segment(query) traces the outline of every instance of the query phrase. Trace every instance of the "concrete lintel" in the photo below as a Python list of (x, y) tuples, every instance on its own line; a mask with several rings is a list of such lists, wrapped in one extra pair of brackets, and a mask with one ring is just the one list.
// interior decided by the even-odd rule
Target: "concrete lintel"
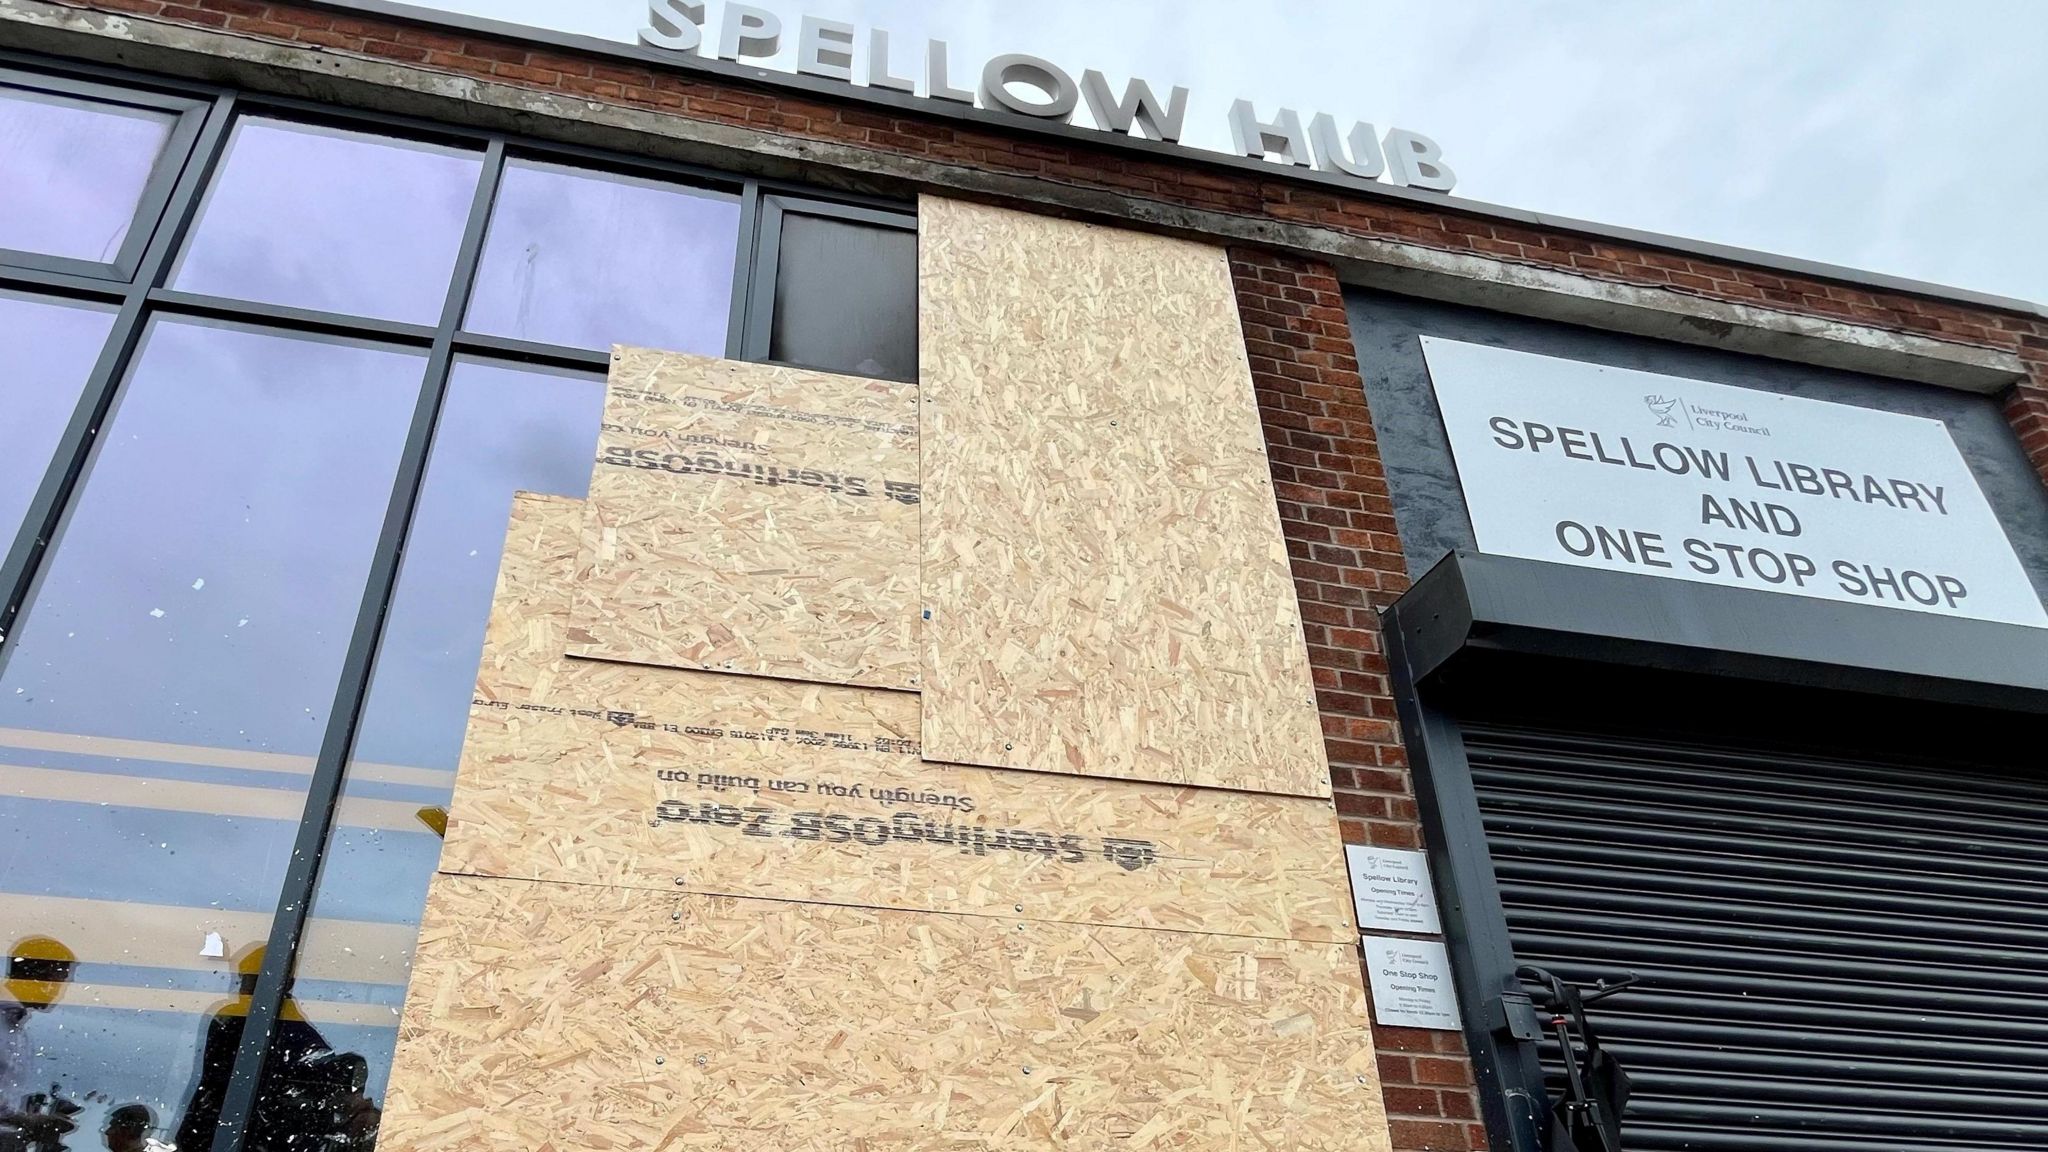
[(2028, 375), (2024, 363), (2012, 353), (1803, 314), (1704, 298), (1666, 288), (1584, 278), (1545, 267), (1517, 264), (1403, 244), (1354, 240), (1354, 246), (1370, 246), (1370, 252), (1329, 251), (1326, 255), (1348, 282), (1399, 293), (1678, 342), (1987, 394), (1995, 393)]
[(1167, 231), (1213, 242), (1270, 246), (1329, 261), (1348, 282), (1433, 299), (1977, 392), (1994, 392), (2026, 374), (2022, 362), (2003, 352), (1765, 308), (1715, 301), (1672, 290), (1590, 279), (1552, 269), (1356, 236), (1310, 225), (1190, 208), (1094, 189), (637, 109), (311, 47), (32, 0), (0, 0), (0, 45), (292, 97), (646, 155), (763, 178), (798, 180), (851, 192), (901, 196), (927, 191), (1033, 205), (1041, 211)]

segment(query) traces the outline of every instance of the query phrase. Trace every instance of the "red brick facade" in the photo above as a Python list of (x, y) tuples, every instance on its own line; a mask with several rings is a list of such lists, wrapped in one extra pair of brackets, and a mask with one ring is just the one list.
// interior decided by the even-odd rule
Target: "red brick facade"
[[(907, 157), (1023, 176), (1205, 210), (1320, 226), (1359, 237), (1406, 243), (1993, 348), (2017, 354), (2032, 374), (2006, 397), (2005, 410), (2036, 469), (2048, 480), (2048, 320), (1746, 267), (1701, 257), (1503, 223), (1460, 211), (1454, 199), (1432, 210), (1182, 159), (1135, 156), (1104, 145), (1037, 138), (604, 59), (264, 0), (62, 0), (69, 4), (215, 28), (228, 33), (354, 54), (793, 137), (834, 141)], [(1417, 848), (1421, 833), (1378, 629), (1378, 613), (1408, 587), (1391, 503), (1336, 275), (1321, 263), (1253, 249), (1234, 249), (1231, 266), (1318, 692), (1343, 836), (1346, 842)], [(1396, 1152), (1466, 1152), (1487, 1147), (1469, 1065), (1457, 1033), (1374, 1027)]]
[(1101, 145), (1024, 137), (944, 120), (832, 103), (817, 98), (431, 28), (266, 0), (56, 0), (72, 6), (143, 15), (258, 38), (353, 54), (795, 137), (835, 141), (901, 155), (1114, 192), (1187, 207), (1314, 225), (1345, 233), (1540, 266), (1591, 278), (1666, 289), (1727, 302), (1755, 305), (2013, 352), (2029, 365), (2030, 378), (2013, 389), (2006, 411), (2038, 472), (2048, 481), (2048, 320), (1766, 270), (1716, 260), (1501, 222), (1459, 211), (1455, 199), (1434, 210), (1218, 168), (1197, 159), (1136, 157)]
[[(1377, 614), (1409, 586), (1391, 502), (1336, 273), (1318, 263), (1256, 250), (1233, 250), (1232, 273), (1314, 677), (1344, 842), (1403, 848), (1420, 847), (1422, 833), (1389, 685)], [(1374, 1032), (1394, 1148), (1402, 1152), (1466, 1152), (1487, 1147), (1463, 1040), (1457, 1033), (1374, 1025)]]

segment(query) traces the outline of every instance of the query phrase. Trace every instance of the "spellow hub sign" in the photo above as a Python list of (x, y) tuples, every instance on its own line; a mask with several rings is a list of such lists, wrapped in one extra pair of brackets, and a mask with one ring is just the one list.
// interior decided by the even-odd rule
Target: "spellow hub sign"
[(1422, 345), (1480, 550), (1505, 555), (2033, 626), (2048, 625), (2040, 599), (1945, 426), (1937, 420), (1424, 336)]
[[(1117, 93), (1102, 72), (1088, 68), (1076, 74), (1045, 58), (1015, 53), (997, 55), (979, 64), (954, 58), (945, 40), (893, 41), (889, 31), (804, 15), (795, 24), (795, 70), (802, 74), (970, 106), (1034, 120), (1071, 123), (1083, 102), (1099, 130), (1178, 144), (1182, 138), (1190, 92), (1176, 85), (1163, 101), (1145, 80), (1133, 78)], [(1449, 193), (1457, 180), (1436, 142), (1416, 132), (1392, 127), (1382, 137), (1370, 123), (1356, 122), (1347, 131), (1327, 112), (1304, 121), (1296, 109), (1281, 107), (1263, 115), (1252, 101), (1239, 98), (1227, 113), (1235, 152), (1364, 181), (1378, 181)], [(735, 62), (771, 60), (782, 50), (785, 22), (775, 11), (747, 3), (724, 3), (714, 32), (705, 0), (649, 0), (646, 25), (638, 31), (639, 44), (669, 52), (709, 55)]]

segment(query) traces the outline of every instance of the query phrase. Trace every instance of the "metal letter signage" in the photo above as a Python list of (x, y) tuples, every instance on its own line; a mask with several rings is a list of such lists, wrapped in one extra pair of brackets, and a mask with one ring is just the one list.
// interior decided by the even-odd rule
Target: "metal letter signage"
[[(1163, 107), (1146, 81), (1132, 77), (1119, 101), (1102, 72), (1084, 68), (1078, 84), (1072, 72), (1041, 58), (1019, 54), (998, 55), (980, 67), (978, 91), (959, 86), (976, 70), (949, 58), (945, 41), (926, 41), (923, 98), (972, 104), (1004, 114), (1069, 123), (1084, 97), (1097, 128), (1105, 132), (1179, 143), (1188, 100), (1187, 89), (1175, 86)], [(1227, 120), (1237, 154), (1304, 167), (1363, 182), (1380, 181), (1448, 194), (1456, 179), (1434, 140), (1406, 129), (1391, 128), (1381, 140), (1370, 123), (1356, 121), (1344, 131), (1329, 113), (1316, 113), (1305, 132), (1297, 110), (1277, 107), (1270, 121), (1261, 119), (1250, 100), (1233, 102)], [(715, 41), (703, 34), (711, 17), (703, 0), (647, 0), (647, 22), (637, 33), (639, 44), (666, 52), (696, 55), (715, 43), (717, 56), (728, 60), (767, 61), (780, 51), (781, 16), (750, 4), (726, 3)], [(876, 27), (863, 36), (850, 24), (800, 16), (796, 71), (851, 83), (860, 75), (869, 87), (917, 94), (913, 80), (892, 72), (890, 32)], [(855, 66), (855, 45), (863, 46), (865, 59)]]
[(1945, 425), (1937, 420), (1424, 336), (1421, 342), (1480, 549), (1485, 552), (1841, 601), (2046, 627), (2048, 613)]

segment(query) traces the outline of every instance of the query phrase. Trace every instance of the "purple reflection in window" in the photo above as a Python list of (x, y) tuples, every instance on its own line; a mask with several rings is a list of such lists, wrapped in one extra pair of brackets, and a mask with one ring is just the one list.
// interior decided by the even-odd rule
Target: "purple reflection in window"
[(0, 677), (0, 756), (13, 729), (177, 743), (221, 750), (308, 753), (318, 749), (423, 374), (423, 356), (367, 345), (278, 335), (236, 327), (159, 319), (152, 322), (19, 626)]
[(176, 289), (421, 324), (437, 323), (482, 165), (476, 152), (302, 124), (251, 118), (237, 123), (226, 157), (171, 281)]
[(99, 262), (114, 261), (128, 233), (143, 192), (176, 118), (167, 113), (81, 100), (10, 88), (0, 88), (0, 207), (0, 248)]
[(463, 359), (454, 367), (410, 530), (353, 753), (359, 759), (447, 770), (452, 784), (493, 596), (508, 517), (516, 491), (582, 498), (587, 494), (604, 400), (602, 376)]
[[(102, 1131), (116, 1106), (140, 1105), (168, 1144), (208, 1148), (248, 1000), (233, 995), (271, 924), (311, 777), (424, 371), (423, 357), (386, 348), (161, 318), (151, 323), (0, 672), (0, 922), (0, 944), (37, 934), (51, 937), (86, 965), (27, 1026), (15, 1015), (0, 1079), (10, 1109), (30, 1090), (65, 1098), (83, 1135)], [(111, 1006), (93, 990), (95, 966), (123, 966), (125, 1002)], [(291, 1148), (292, 1139), (265, 1138), (266, 1114), (258, 1109), (248, 1147)], [(280, 1034), (309, 1052), (313, 1025), (289, 1016)], [(338, 1054), (360, 1041), (323, 1021), (318, 1036)], [(332, 1145), (331, 1130), (313, 1129), (298, 1142), (308, 1148)], [(339, 820), (396, 822), (359, 805)]]
[(12, 540), (29, 502), (43, 478), (56, 444), (74, 411), (87, 378), (113, 321), (112, 311), (98, 306), (62, 304), (46, 299), (0, 292), (0, 549)]
[(739, 216), (737, 198), (679, 185), (528, 161), (508, 163), (496, 204), (465, 326), (478, 333), (595, 349), (621, 343), (719, 356), (725, 348)]

